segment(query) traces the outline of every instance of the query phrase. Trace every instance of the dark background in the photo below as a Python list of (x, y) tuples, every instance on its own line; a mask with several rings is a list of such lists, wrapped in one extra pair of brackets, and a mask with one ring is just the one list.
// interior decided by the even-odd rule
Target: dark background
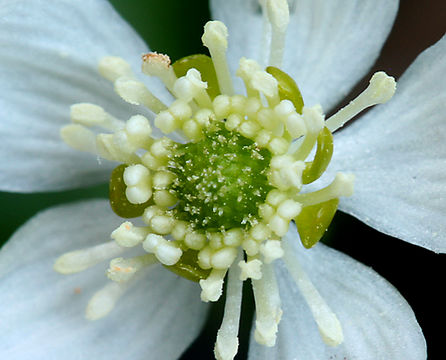
[[(371, 267), (395, 286), (411, 305), (423, 330), (428, 346), (429, 359), (444, 359), (446, 352), (443, 347), (445, 340), (444, 324), (446, 299), (444, 295), (445, 255), (439, 255), (396, 239), (381, 234), (349, 216), (339, 212), (323, 241)], [(147, 42), (152, 50), (168, 54), (174, 60), (186, 55), (205, 52), (200, 40), (203, 26), (210, 17), (207, 2), (203, 0), (186, 1), (182, 0), (161, 1), (157, 0), (109, 0), (135, 28)], [(446, 30), (446, 1), (442, 0), (419, 1), (411, 0), (401, 0), (399, 13), (391, 34), (376, 65), (351, 93), (345, 103), (366, 87), (371, 74), (379, 69), (398, 78), (421, 51), (436, 42)], [(25, 194), (0, 193), (0, 245), (4, 243), (19, 226), (40, 210), (56, 204), (97, 196), (107, 197), (107, 185), (102, 185), (85, 189), (53, 193)], [(211, 318), (201, 336), (184, 355), (182, 359), (213, 359), (212, 351), (216, 332), (219, 326), (222, 308), (221, 304), (213, 306)], [(241, 331), (242, 344), (237, 358), (241, 359), (246, 358), (250, 318), (252, 317), (251, 294), (247, 290), (243, 306), (243, 321)]]

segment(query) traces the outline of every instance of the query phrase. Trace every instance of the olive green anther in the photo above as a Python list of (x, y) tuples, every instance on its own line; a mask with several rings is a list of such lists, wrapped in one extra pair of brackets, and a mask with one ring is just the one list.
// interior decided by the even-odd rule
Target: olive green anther
[(328, 201), (310, 206), (304, 207), (299, 215), (295, 219), (295, 220), (302, 244), (308, 249), (312, 247), (321, 239), (332, 220), (339, 204), (339, 199), (333, 199)]
[(153, 204), (153, 200), (149, 199), (146, 203), (140, 204), (133, 204), (129, 202), (125, 194), (126, 186), (123, 179), (123, 175), (127, 165), (121, 164), (115, 168), (112, 172), (110, 181), (109, 186), (109, 199), (112, 210), (119, 216), (123, 218), (132, 218), (137, 217), (142, 215), (146, 207), (147, 207)]
[(302, 115), (302, 111), (304, 104), (303, 98), (299, 89), (295, 81), (287, 74), (278, 68), (276, 67), (270, 66), (266, 68), (266, 71), (274, 77), (278, 81), (279, 96), (281, 100), (290, 100), (295, 107), (296, 112)]
[(183, 254), (177, 263), (170, 266), (162, 265), (166, 268), (174, 273), (191, 281), (198, 282), (202, 279), (206, 279), (209, 275), (211, 270), (210, 269), (206, 270), (201, 268), (198, 264), (198, 251), (192, 250), (186, 250)]
[(302, 174), (302, 184), (308, 184), (318, 179), (324, 172), (328, 166), (331, 160), (333, 152), (333, 135), (327, 127), (323, 127), (325, 128), (319, 133), (317, 140), (317, 149), (313, 161), (309, 162), (306, 162), (305, 167)]
[(218, 82), (214, 66), (212, 60), (209, 56), (201, 54), (197, 54), (184, 57), (178, 60), (172, 64), (175, 73), (177, 77), (181, 77), (186, 75), (187, 71), (192, 68), (197, 69), (201, 74), (202, 81), (207, 82), (207, 91), (212, 100), (213, 99), (220, 94)]

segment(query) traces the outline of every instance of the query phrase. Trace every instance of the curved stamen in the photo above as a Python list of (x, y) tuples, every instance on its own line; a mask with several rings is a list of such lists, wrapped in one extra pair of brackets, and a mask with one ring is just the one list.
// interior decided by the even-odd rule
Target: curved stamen
[(327, 344), (331, 346), (337, 346), (343, 342), (343, 333), (341, 325), (337, 317), (330, 308), (313, 284), (299, 263), (297, 258), (293, 254), (293, 250), (286, 240), (284, 240), (283, 245), (285, 252), (283, 258), (287, 268), (307, 303), (311, 311), (316, 322), (323, 340)]

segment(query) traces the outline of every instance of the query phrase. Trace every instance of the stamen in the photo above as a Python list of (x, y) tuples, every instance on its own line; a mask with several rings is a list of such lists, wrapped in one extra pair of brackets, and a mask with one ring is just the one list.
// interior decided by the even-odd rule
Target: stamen
[(115, 240), (117, 244), (123, 247), (133, 247), (143, 242), (150, 230), (146, 227), (135, 227), (131, 222), (127, 221), (122, 224), (115, 230), (111, 234), (111, 238)]
[(207, 88), (207, 83), (202, 81), (200, 72), (193, 68), (187, 71), (186, 75), (180, 78), (175, 82), (174, 87), (174, 92), (177, 97), (189, 103), (193, 99), (195, 99), (200, 107), (201, 108), (212, 108), (212, 102), (206, 90)]
[(337, 317), (329, 307), (300, 265), (297, 258), (292, 254), (293, 250), (286, 240), (284, 240), (283, 245), (285, 252), (283, 258), (287, 267), (287, 268), (306, 301), (311, 311), (316, 322), (322, 338), (327, 345), (336, 346), (343, 342), (343, 333), (341, 325)]
[(263, 277), (259, 280), (252, 280), (256, 307), (256, 321), (255, 340), (260, 344), (271, 347), (275, 345), (278, 326), (282, 315), (282, 311), (280, 307), (280, 299), (273, 266), (270, 264), (263, 264)]
[(54, 270), (62, 274), (71, 274), (80, 272), (103, 261), (121, 254), (125, 249), (113, 241), (105, 243), (88, 248), (86, 248), (70, 252), (64, 254), (57, 259), (54, 265)]
[(277, 67), (281, 67), (285, 45), (285, 38), (286, 32), (289, 22), (289, 9), (287, 0), (266, 0), (266, 9), (267, 17), (271, 25), (272, 32), (269, 59), (269, 65)]
[(123, 177), (124, 182), (127, 186), (126, 191), (126, 196), (129, 202), (133, 204), (140, 204), (144, 203), (148, 201), (152, 195), (151, 180), (150, 171), (144, 166), (140, 164), (132, 165), (127, 167), (124, 172)]
[(263, 255), (265, 264), (269, 264), (273, 262), (273, 261), (282, 257), (283, 257), (284, 253), (284, 252), (281, 245), (281, 241), (279, 240), (266, 240), (260, 247), (260, 253)]
[(183, 253), (182, 251), (175, 242), (166, 240), (166, 239), (159, 235), (153, 234), (149, 234), (143, 242), (143, 246), (144, 250), (155, 255), (158, 260), (163, 264), (168, 266), (176, 264), (180, 258)]
[(175, 82), (177, 78), (173, 69), (171, 65), (171, 61), (168, 55), (160, 54), (153, 52), (154, 53), (149, 53), (142, 56), (142, 72), (147, 75), (151, 76), (155, 76), (161, 79), (167, 88), (173, 93), (173, 87)]
[(302, 204), (303, 207), (306, 206), (318, 204), (329, 200), (341, 197), (350, 197), (353, 193), (353, 189), (355, 176), (353, 174), (337, 173), (334, 179), (331, 184), (324, 188), (320, 190), (311, 193), (299, 194), (295, 195), (295, 200)]
[(236, 260), (229, 270), (227, 283), (224, 316), (220, 329), (218, 330), (217, 337), (214, 349), (214, 353), (217, 360), (232, 360), (237, 353), (238, 347), (238, 336), (240, 316), (242, 296), (243, 283), (240, 279), (240, 271), (236, 264), (242, 259), (242, 253), (240, 250)]
[[(108, 160), (117, 161), (130, 164), (139, 163), (141, 159), (137, 155), (130, 151), (127, 140), (120, 136), (116, 134), (100, 134), (96, 136), (96, 145), (98, 154), (103, 158)], [(126, 134), (121, 133), (122, 136)]]
[(103, 77), (112, 82), (115, 82), (118, 78), (122, 77), (126, 77), (131, 79), (135, 77), (133, 73), (130, 65), (123, 59), (119, 57), (107, 56), (102, 58), (99, 62), (98, 67), (99, 72)]
[(156, 114), (163, 110), (167, 109), (167, 106), (163, 103), (154, 95), (150, 91), (142, 82), (124, 77), (122, 77), (117, 79), (114, 83), (115, 90), (120, 97), (127, 102), (134, 105), (144, 105)]
[(228, 34), (226, 26), (221, 21), (208, 21), (204, 28), (204, 32), (202, 39), (203, 44), (208, 48), (212, 58), (217, 76), (220, 90), (222, 94), (231, 95), (234, 93), (232, 81), (226, 57), (226, 52), (228, 45), (227, 40)]
[(244, 281), (250, 278), (254, 280), (260, 280), (262, 277), (262, 273), (261, 269), (262, 263), (259, 259), (252, 259), (246, 262), (244, 261), (240, 261), (239, 260), (238, 265), (241, 271), (240, 272), (240, 281)]
[(154, 264), (158, 262), (155, 256), (151, 254), (144, 255), (127, 259), (121, 258), (116, 258), (111, 260), (109, 268), (107, 271), (107, 275), (110, 280), (121, 283), (129, 281), (137, 272), (146, 267)]
[(96, 137), (93, 132), (82, 125), (76, 124), (70, 124), (63, 127), (60, 131), (60, 135), (63, 141), (68, 145), (74, 149), (85, 152), (88, 152), (93, 154), (97, 154), (98, 152), (96, 145)]
[(213, 269), (208, 277), (205, 279), (200, 280), (199, 284), (202, 289), (201, 294), (201, 300), (205, 302), (209, 302), (210, 301), (214, 302), (218, 300), (222, 293), (222, 289), (224, 278), (226, 274), (227, 270), (221, 270)]
[(268, 99), (268, 104), (272, 107), (276, 105), (280, 102), (278, 91), (278, 83), (276, 79), (270, 74), (264, 71), (257, 71), (252, 74), (251, 81), (251, 86), (256, 90), (262, 93)]
[(100, 126), (104, 128), (109, 130), (116, 131), (124, 127), (124, 122), (115, 118), (109, 114), (101, 107), (97, 105), (88, 103), (80, 103), (70, 106), (70, 117), (72, 122), (83, 125), (89, 127), (96, 126)]
[(240, 77), (244, 81), (245, 89), (246, 87), (248, 97), (259, 97), (258, 91), (252, 87), (251, 83), (251, 79), (254, 73), (262, 70), (261, 66), (257, 62), (253, 60), (242, 57), (239, 61), (239, 67), (236, 72), (236, 75)]
[(326, 121), (326, 125), (331, 132), (333, 132), (343, 126), (344, 124), (366, 108), (375, 105), (384, 103), (391, 99), (396, 89), (396, 83), (394, 78), (381, 71), (374, 74), (371, 79), (369, 85), (357, 98), (353, 100), (346, 106), (340, 110)]

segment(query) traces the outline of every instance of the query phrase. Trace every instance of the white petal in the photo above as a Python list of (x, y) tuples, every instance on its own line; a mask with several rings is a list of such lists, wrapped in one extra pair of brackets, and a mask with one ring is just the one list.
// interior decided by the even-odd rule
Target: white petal
[(54, 260), (62, 253), (78, 248), (96, 244), (109, 239), (110, 231), (121, 222), (109, 209), (105, 200), (95, 200), (57, 207), (40, 213), (21, 228), (5, 246), (0, 253), (0, 336), (2, 344), (0, 348), (0, 359), (43, 359), (47, 360), (72, 359), (176, 359), (197, 335), (204, 320), (206, 307), (200, 302), (198, 285), (178, 277), (160, 266), (130, 288), (120, 299), (113, 311), (105, 318), (91, 322), (84, 318), (86, 306), (91, 296), (105, 284), (107, 263), (101, 264), (77, 275), (67, 276), (52, 271)]
[[(0, 7), (0, 119), (0, 154), (2, 161), (2, 170), (0, 174), (0, 186), (2, 190), (24, 192), (65, 189), (107, 180), (112, 164), (106, 161), (99, 165), (95, 157), (72, 149), (62, 142), (59, 133), (62, 126), (69, 123), (70, 104), (84, 102), (96, 103), (118, 118), (126, 119), (137, 110), (124, 103), (114, 92), (112, 84), (100, 77), (97, 70), (97, 62), (105, 55), (121, 56), (131, 63), (136, 73), (140, 70), (141, 55), (148, 48), (134, 31), (115, 11), (107, 1), (97, 0), (77, 1), (59, 0), (27, 0), (11, 2)], [(158, 85), (154, 90), (163, 89)]]
[(436, 44), (417, 58), (398, 83), (396, 95), (386, 105), (378, 106), (335, 136), (335, 152), (331, 170), (336, 171), (352, 171), (356, 177), (354, 194), (351, 198), (341, 200), (340, 208), (382, 232), (438, 252), (446, 252), (446, 123), (445, 119), (446, 107), (446, 36)]
[[(283, 69), (294, 78), (302, 92), (305, 103), (310, 106), (319, 103), (327, 111), (344, 97), (374, 63), (391, 29), (398, 7), (398, 0), (355, 0), (349, 1), (304, 0), (300, 1), (291, 1), (290, 22), (286, 39)], [(257, 1), (221, 0), (212, 0), (211, 7), (214, 18), (224, 21), (229, 28), (229, 59), (233, 71), (238, 65), (238, 60), (243, 56), (264, 62), (266, 52), (262, 47), (262, 15)]]
[(329, 359), (349, 359), (372, 360), (381, 359), (404, 360), (426, 360), (426, 345), (420, 328), (410, 307), (401, 296), (398, 291), (372, 270), (347, 256), (327, 247), (320, 243), (310, 250), (304, 249), (301, 245), (294, 227), (286, 236), (294, 243), (295, 253), (310, 278), (330, 307), (337, 315), (343, 328), (344, 342), (336, 347), (330, 347), (322, 341), (314, 320), (303, 298), (281, 262), (276, 266), (283, 308), (283, 316), (279, 328), (277, 345), (273, 348), (262, 347), (251, 340), (249, 358), (258, 360), (275, 359), (287, 360), (298, 359), (312, 360)]

